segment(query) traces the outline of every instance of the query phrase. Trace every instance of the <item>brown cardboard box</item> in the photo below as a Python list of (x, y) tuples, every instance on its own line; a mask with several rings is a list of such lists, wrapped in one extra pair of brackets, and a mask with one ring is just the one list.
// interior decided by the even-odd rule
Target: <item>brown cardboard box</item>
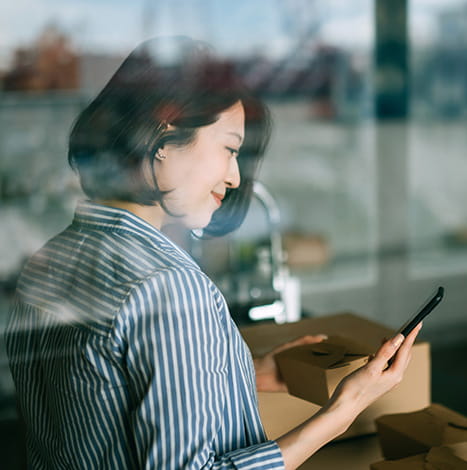
[(441, 405), (433, 404), (426, 408), (412, 413), (392, 414), (379, 417), (376, 421), (379, 439), (383, 455), (387, 459), (398, 459), (424, 452), (428, 452), (432, 447), (461, 442), (467, 442), (467, 417), (453, 411)]
[(377, 462), (370, 465), (370, 470), (427, 470), (426, 465), (426, 454), (419, 454), (414, 456), (408, 457), (403, 459), (383, 461)]
[[(350, 337), (357, 343), (367, 346), (375, 351), (380, 345), (383, 338), (393, 336), (393, 330), (374, 322), (350, 313), (345, 313), (313, 318), (307, 318), (295, 323), (277, 324), (260, 324), (244, 328), (241, 331), (254, 356), (261, 356), (278, 345), (304, 335), (324, 333), (330, 336), (334, 335)], [(359, 435), (375, 433), (374, 419), (384, 414), (407, 412), (424, 408), (430, 404), (430, 356), (429, 343), (419, 342), (413, 348), (411, 361), (402, 382), (390, 392), (378, 400), (360, 415), (350, 428), (338, 439)], [(319, 410), (320, 406), (285, 393), (276, 393), (260, 392), (258, 396), (260, 413), (268, 438), (274, 439), (300, 424)]]
[(276, 361), (280, 372), (287, 385), (290, 394), (322, 406), (328, 401), (341, 379), (366, 364), (369, 356), (374, 351), (367, 346), (362, 345), (342, 336), (330, 336), (327, 340), (320, 343), (306, 345), (286, 350), (276, 355)]
[(428, 463), (432, 464), (432, 468), (443, 470), (467, 470), (467, 442), (460, 443), (437, 447), (432, 448), (428, 453), (426, 459)]
[(370, 470), (467, 470), (467, 442), (437, 447), (433, 447), (428, 453), (421, 454), (396, 460), (388, 460), (375, 463), (370, 466)]

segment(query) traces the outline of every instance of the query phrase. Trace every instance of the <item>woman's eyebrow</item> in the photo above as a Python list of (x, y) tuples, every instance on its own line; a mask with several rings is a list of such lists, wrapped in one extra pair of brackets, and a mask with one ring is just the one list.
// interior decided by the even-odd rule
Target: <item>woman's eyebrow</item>
[(235, 132), (228, 132), (228, 134), (233, 135), (237, 137), (240, 143), (242, 143), (243, 139), (243, 137), (239, 134)]

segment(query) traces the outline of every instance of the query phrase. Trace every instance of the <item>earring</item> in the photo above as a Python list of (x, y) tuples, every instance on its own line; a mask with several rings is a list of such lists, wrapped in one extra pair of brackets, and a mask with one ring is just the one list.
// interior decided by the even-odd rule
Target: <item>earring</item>
[(167, 156), (161, 153), (160, 150), (161, 149), (158, 149), (155, 156), (156, 156), (157, 159), (161, 161), (166, 159), (167, 157)]

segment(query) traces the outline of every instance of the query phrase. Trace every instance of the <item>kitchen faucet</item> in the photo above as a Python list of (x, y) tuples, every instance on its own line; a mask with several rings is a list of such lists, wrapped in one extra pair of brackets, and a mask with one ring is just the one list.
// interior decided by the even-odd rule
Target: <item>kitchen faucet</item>
[[(258, 271), (265, 273), (270, 272), (270, 279), (273, 289), (277, 294), (278, 298), (271, 303), (262, 305), (256, 305), (250, 308), (249, 313), (250, 320), (274, 319), (276, 323), (299, 321), (301, 315), (300, 286), (298, 278), (291, 275), (286, 263), (286, 254), (283, 249), (280, 227), (280, 212), (277, 203), (271, 194), (261, 182), (255, 181), (253, 187), (253, 195), (259, 202), (266, 213), (269, 230), (269, 253), (262, 251), (261, 249), (257, 250), (258, 262)], [(251, 297), (255, 297), (256, 288), (253, 284), (250, 288)], [(266, 266), (269, 261), (270, 266)]]

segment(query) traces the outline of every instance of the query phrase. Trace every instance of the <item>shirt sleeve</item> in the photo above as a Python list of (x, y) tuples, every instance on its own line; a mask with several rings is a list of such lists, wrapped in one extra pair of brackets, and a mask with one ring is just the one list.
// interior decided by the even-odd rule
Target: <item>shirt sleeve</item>
[(215, 449), (223, 448), (218, 441), (225, 416), (225, 394), (229, 393), (228, 340), (211, 291), (211, 283), (202, 273), (195, 270), (174, 269), (159, 272), (133, 289), (128, 298), (119, 320), (128, 345), (126, 360), (134, 406), (131, 422), (135, 448), (141, 468), (174, 469), (186, 468), (193, 469), (261, 469), (284, 468), (282, 454), (276, 442), (270, 441), (239, 449), (230, 450), (219, 456)]

